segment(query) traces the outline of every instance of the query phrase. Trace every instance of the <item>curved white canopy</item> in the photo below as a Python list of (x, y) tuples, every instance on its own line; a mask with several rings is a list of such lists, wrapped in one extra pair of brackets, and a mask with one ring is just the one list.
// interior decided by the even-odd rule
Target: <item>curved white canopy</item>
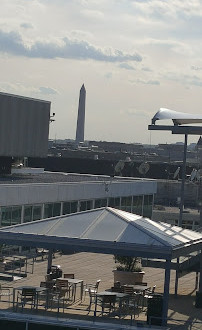
[(152, 124), (155, 124), (156, 120), (165, 120), (170, 119), (172, 120), (174, 124), (178, 125), (196, 123), (202, 123), (202, 115), (198, 114), (191, 114), (180, 112), (179, 112), (165, 108), (160, 108), (160, 110), (156, 113), (152, 119)]

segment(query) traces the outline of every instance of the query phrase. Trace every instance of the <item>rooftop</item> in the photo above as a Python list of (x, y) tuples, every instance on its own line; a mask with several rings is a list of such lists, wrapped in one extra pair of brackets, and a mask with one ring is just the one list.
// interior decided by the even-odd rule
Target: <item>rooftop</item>
[(100, 175), (82, 174), (71, 173), (55, 172), (47, 172), (49, 171), (38, 172), (30, 171), (30, 173), (18, 173), (20, 174), (15, 173), (8, 175), (1, 175), (0, 178), (0, 184), (21, 184), (44, 183), (55, 183), (62, 182), (66, 183), (87, 182), (114, 181), (112, 182), (119, 181), (123, 181), (121, 182), (128, 181), (153, 181), (150, 179), (144, 179), (128, 177), (122, 177), (114, 176), (116, 177)]
[[(65, 255), (56, 253), (53, 260), (53, 264), (60, 265), (64, 273), (74, 273), (76, 278), (83, 279), (85, 283), (94, 283), (97, 279), (101, 279), (99, 290), (100, 292), (113, 286), (113, 270), (116, 266), (112, 255), (97, 254), (91, 253), (80, 253)], [(195, 298), (195, 273), (190, 273), (184, 276), (179, 279), (179, 294), (176, 299), (174, 295), (175, 271), (171, 271), (171, 280), (168, 317), (169, 317), (168, 329), (190, 329), (191, 324), (194, 329), (201, 329), (202, 321), (202, 315), (201, 310), (194, 307)], [(115, 329), (117, 324), (122, 326), (130, 324), (130, 316), (122, 319), (106, 316), (101, 317), (100, 313), (94, 318), (93, 314), (94, 310), (94, 303), (89, 314), (87, 309), (89, 302), (88, 296), (82, 303), (77, 302), (62, 312), (60, 308), (59, 319), (56, 308), (46, 310), (41, 306), (36, 314), (35, 308), (30, 312), (30, 306), (26, 306), (22, 314), (20, 307), (18, 313), (18, 318), (29, 317), (33, 321), (34, 317), (39, 318), (43, 315), (43, 321), (49, 317), (49, 322), (56, 322), (61, 320), (64, 327), (64, 320), (71, 322), (91, 321), (97, 329), (96, 322), (100, 325), (104, 323), (112, 323), (108, 329)], [(29, 272), (27, 278), (11, 282), (0, 281), (1, 284), (8, 286), (12, 289), (17, 287), (26, 285), (39, 286), (40, 282), (44, 281), (44, 277), (46, 273), (47, 264), (47, 260), (37, 256), (34, 266), (34, 273)], [(164, 269), (145, 268), (144, 280), (150, 286), (156, 285), (156, 293), (162, 293), (164, 285)], [(17, 316), (13, 312), (12, 305), (0, 301), (0, 308), (6, 317), (5, 311)], [(146, 326), (146, 312), (142, 311), (136, 318), (135, 324), (139, 325), (144, 324), (144, 329)]]

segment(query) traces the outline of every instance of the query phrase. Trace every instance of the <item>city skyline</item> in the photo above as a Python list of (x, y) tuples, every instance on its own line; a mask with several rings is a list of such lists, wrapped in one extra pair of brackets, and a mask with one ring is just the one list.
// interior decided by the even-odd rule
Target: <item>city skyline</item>
[[(0, 20), (0, 60), (1, 70), (0, 91), (20, 95), (48, 100), (52, 102), (52, 112), (56, 113), (55, 122), (50, 125), (50, 138), (65, 139), (75, 139), (78, 104), (78, 94), (80, 87), (84, 82), (88, 95), (86, 105), (85, 140), (132, 142), (148, 144), (183, 141), (183, 136), (173, 136), (168, 132), (149, 132), (147, 128), (156, 112), (162, 107), (182, 112), (202, 114), (201, 106), (202, 70), (200, 30), (202, 23), (202, 8), (199, 0), (188, 1), (130, 0), (100, 0), (76, 0), (72, 1), (58, 0), (19, 0), (2, 0)], [(188, 143), (197, 142), (199, 137), (189, 138)]]

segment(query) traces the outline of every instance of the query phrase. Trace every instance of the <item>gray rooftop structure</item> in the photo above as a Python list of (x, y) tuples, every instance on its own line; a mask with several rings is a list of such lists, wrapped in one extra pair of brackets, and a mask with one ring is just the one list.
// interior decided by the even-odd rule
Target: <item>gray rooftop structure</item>
[(50, 111), (51, 103), (47, 101), (30, 98), (17, 95), (9, 94), (0, 92), (0, 156), (11, 157), (43, 157), (47, 156), (48, 150), (48, 137), (49, 131)]
[(105, 181), (122, 182), (146, 181), (155, 182), (155, 180), (129, 177), (115, 177), (104, 175), (79, 174), (75, 173), (55, 172), (50, 172), (42, 170), (41, 172), (34, 171), (29, 173), (16, 173), (5, 175), (0, 176), (0, 184), (20, 184), (43, 183), (57, 183), (61, 182), (62, 183), (91, 182), (101, 182)]
[(132, 255), (140, 257), (156, 258), (163, 259), (169, 257), (172, 259), (191, 252), (200, 250), (202, 246), (202, 234), (165, 223), (157, 222), (147, 218), (120, 210), (108, 207), (71, 214), (18, 225), (1, 228), (0, 233), (0, 242), (2, 239), (5, 243), (12, 244), (12, 240), (21, 244), (49, 248), (68, 249), (70, 248), (79, 251), (87, 251), (103, 253), (113, 254), (118, 252), (124, 255)]

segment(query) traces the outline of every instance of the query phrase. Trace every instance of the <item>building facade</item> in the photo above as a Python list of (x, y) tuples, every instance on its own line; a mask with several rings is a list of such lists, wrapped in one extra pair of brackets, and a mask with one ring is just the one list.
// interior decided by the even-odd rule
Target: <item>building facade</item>
[(34, 169), (32, 171), (19, 174), (15, 173), (5, 178), (0, 178), (0, 226), (6, 226), (28, 222), (56, 216), (107, 206), (109, 206), (148, 217), (152, 217), (153, 198), (157, 188), (155, 180), (103, 176), (89, 175), (46, 172)]

